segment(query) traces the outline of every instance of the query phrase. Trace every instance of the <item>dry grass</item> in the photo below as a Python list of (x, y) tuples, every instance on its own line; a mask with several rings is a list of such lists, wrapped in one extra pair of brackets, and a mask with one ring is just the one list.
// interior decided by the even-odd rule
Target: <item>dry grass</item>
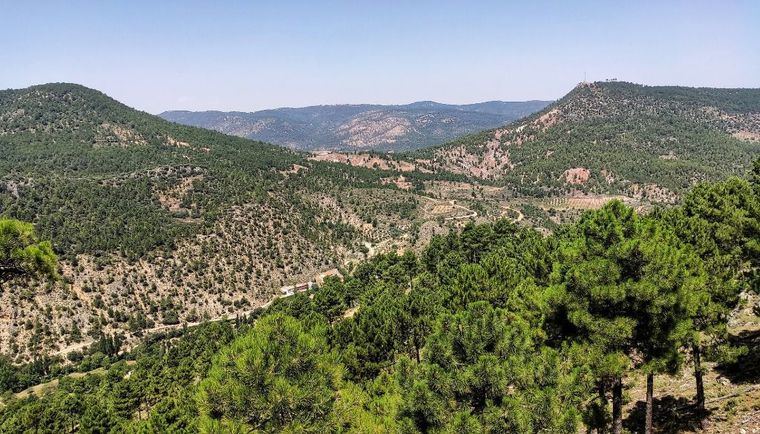
[[(697, 413), (693, 404), (696, 393), (695, 379), (692, 374), (692, 366), (689, 362), (680, 373), (674, 376), (662, 375), (656, 376), (654, 385), (655, 401), (655, 431), (659, 433), (707, 433), (711, 434), (726, 433), (760, 433), (760, 318), (753, 314), (751, 309), (747, 308), (735, 311), (733, 322), (738, 314), (742, 317), (741, 328), (731, 328), (733, 344), (746, 346), (748, 350), (747, 354), (739, 358), (736, 363), (723, 365), (707, 363), (704, 378), (706, 405), (706, 414), (704, 419)], [(646, 379), (644, 375), (634, 375), (626, 379), (627, 385), (626, 395), (628, 400), (625, 410), (626, 418), (625, 425), (632, 432), (642, 432), (645, 403)], [(751, 296), (748, 305), (758, 302), (758, 296)]]

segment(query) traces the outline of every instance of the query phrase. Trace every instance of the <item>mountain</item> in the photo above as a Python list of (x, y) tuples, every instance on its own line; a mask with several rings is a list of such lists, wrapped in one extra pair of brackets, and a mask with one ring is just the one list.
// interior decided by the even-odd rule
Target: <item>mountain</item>
[(723, 89), (647, 86), (621, 82), (581, 83), (567, 95), (539, 112), (506, 126), (479, 133), (438, 146), (399, 156), (423, 170), (454, 173), (511, 187), (517, 192), (529, 195), (562, 195), (576, 190), (652, 197), (669, 200), (698, 181), (722, 178), (730, 174), (743, 174), (760, 152), (760, 89)]
[(34, 354), (63, 354), (92, 345), (106, 335), (122, 334), (131, 346), (152, 331), (249, 312), (267, 303), (283, 286), (310, 281), (318, 275), (382, 251), (419, 250), (433, 237), (472, 222), (488, 222), (503, 217), (548, 230), (616, 197), (635, 207), (648, 207), (653, 202), (672, 202), (693, 183), (743, 172), (760, 152), (758, 138), (758, 91), (646, 87), (623, 83), (598, 83), (579, 86), (561, 100), (524, 120), (428, 149), (391, 155), (377, 153), (309, 154), (168, 121), (128, 107), (95, 90), (72, 84), (51, 84), (0, 92), (0, 216), (34, 223), (42, 239), (50, 239), (61, 260), (61, 282), (33, 283), (20, 279), (0, 283), (0, 351), (24, 361)]
[(551, 102), (543, 101), (509, 102), (495, 101), (463, 105), (453, 105), (424, 101), (405, 105), (333, 105), (267, 110), (250, 113), (210, 111), (199, 112), (185, 111), (168, 111), (158, 115), (169, 121), (210, 129), (233, 135), (269, 142), (300, 150), (348, 150), (352, 149), (396, 151), (414, 149), (441, 143), (460, 136), (502, 125), (533, 113), (547, 106)]
[(33, 222), (42, 237), (50, 240), (61, 259), (62, 281), (35, 285), (18, 279), (0, 284), (0, 352), (22, 357), (43, 353), (56, 354), (88, 345), (103, 334), (127, 333), (127, 339), (136, 338), (143, 330), (235, 314), (258, 307), (270, 299), (283, 285), (307, 281), (319, 272), (334, 268), (366, 248), (361, 242), (388, 236), (389, 231), (409, 226), (417, 201), (416, 196), (380, 179), (385, 175), (373, 171), (307, 160), (305, 155), (276, 146), (173, 123), (132, 109), (95, 90), (72, 84), (51, 84), (0, 92), (0, 216)]
[[(605, 168), (623, 174), (626, 159), (647, 162), (648, 151), (668, 162), (687, 160), (682, 169), (715, 178), (744, 170), (746, 154), (756, 155), (756, 92), (659, 88), (655, 91), (626, 84), (586, 84), (532, 119), (428, 150), (393, 156), (377, 153), (309, 154), (167, 121), (132, 109), (97, 91), (73, 84), (50, 84), (0, 93), (0, 432), (484, 432), (548, 432), (569, 434), (618, 426), (638, 432), (655, 409), (657, 429), (691, 431), (703, 421), (709, 432), (736, 432), (756, 426), (760, 322), (757, 313), (758, 242), (760, 230), (760, 159), (747, 179), (734, 178), (693, 187), (681, 204), (648, 214), (646, 198), (588, 192), (629, 188), (634, 171), (624, 181), (593, 184), (593, 165), (564, 173), (557, 187), (544, 177), (556, 154), (596, 161), (603, 146), (614, 157)], [(513, 173), (521, 169), (496, 158), (534, 146), (545, 156), (532, 161), (536, 182), (516, 183)], [(50, 256), (50, 244), (59, 256), (60, 280), (49, 261), (26, 268), (16, 264)], [(663, 186), (683, 173), (658, 170), (642, 174)], [(572, 184), (572, 204), (544, 194), (560, 194)], [(42, 265), (48, 277), (25, 274)], [(484, 166), (480, 152), (493, 152)]]

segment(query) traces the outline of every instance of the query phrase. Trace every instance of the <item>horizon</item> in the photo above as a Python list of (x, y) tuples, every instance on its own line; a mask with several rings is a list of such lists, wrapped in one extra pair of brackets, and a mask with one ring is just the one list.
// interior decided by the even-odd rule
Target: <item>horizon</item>
[(253, 113), (265, 111), (270, 111), (288, 109), (300, 109), (322, 107), (353, 106), (351, 107), (370, 106), (401, 107), (419, 103), (431, 103), (443, 105), (459, 106), (472, 105), (491, 103), (515, 103), (538, 102), (553, 102), (557, 100), (546, 100), (530, 99), (528, 100), (494, 100), (478, 101), (458, 103), (451, 103), (432, 100), (418, 100), (414, 101), (388, 104), (368, 103), (332, 103), (318, 104), (303, 106), (283, 106), (267, 108), (252, 111), (230, 110), (204, 109), (198, 110), (176, 109), (166, 110), (158, 114), (169, 112), (211, 112), (234, 113)]
[[(170, 109), (155, 113), (146, 112), (155, 115), (172, 112), (193, 112), (197, 113), (206, 112), (233, 113), (241, 113), (248, 114), (266, 111), (271, 111), (291, 109), (300, 109), (322, 107), (355, 106), (382, 106), (387, 107), (404, 106), (421, 103), (431, 103), (445, 105), (460, 106), (493, 103), (519, 103), (542, 102), (554, 103), (565, 96), (574, 89), (584, 83), (624, 83), (646, 87), (678, 87), (694, 89), (722, 89), (745, 90), (760, 90), (760, 86), (754, 87), (727, 87), (705, 86), (687, 86), (676, 84), (654, 84), (638, 83), (615, 79), (611, 79), (576, 83), (575, 86), (557, 98), (544, 100), (537, 99), (515, 100), (490, 100), (454, 103), (431, 100), (420, 100), (407, 102), (386, 104), (378, 103), (330, 103), (301, 106), (284, 106), (265, 108), (251, 111), (239, 110), (201, 109), (196, 110), (186, 109)], [(45, 83), (36, 83), (20, 88), (12, 88), (0, 89), (2, 91), (20, 90), (32, 87), (58, 84), (82, 86), (88, 89), (100, 92), (112, 99), (136, 110), (145, 111), (139, 108), (131, 106), (102, 90), (79, 83), (71, 82), (49, 82)]]
[(615, 5), (592, 1), (573, 4), (522, 4), (485, 1), (474, 4), (460, 2), (420, 3), (389, 6), (370, 3), (335, 2), (317, 5), (305, 2), (207, 5), (201, 2), (120, 4), (80, 1), (65, 5), (52, 2), (6, 5), (8, 16), (35, 17), (31, 20), (12, 20), (0, 30), (0, 38), (17, 49), (0, 52), (0, 88), (20, 88), (51, 82), (72, 82), (99, 90), (132, 107), (155, 114), (174, 110), (254, 112), (267, 109), (341, 105), (403, 105), (424, 100), (456, 105), (493, 101), (552, 101), (560, 98), (581, 82), (611, 79), (654, 86), (757, 88), (760, 66), (760, 4), (740, 1), (717, 5), (706, 2), (670, 2), (666, 4)]

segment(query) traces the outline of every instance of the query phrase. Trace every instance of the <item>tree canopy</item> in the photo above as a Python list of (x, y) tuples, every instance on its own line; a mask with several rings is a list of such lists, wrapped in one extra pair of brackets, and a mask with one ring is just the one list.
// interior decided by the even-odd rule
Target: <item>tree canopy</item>
[(13, 219), (6, 219), (0, 218), (0, 279), (6, 279), (17, 274), (27, 274), (42, 275), (53, 277), (57, 276), (57, 259), (49, 241), (40, 241), (37, 236), (33, 225)]

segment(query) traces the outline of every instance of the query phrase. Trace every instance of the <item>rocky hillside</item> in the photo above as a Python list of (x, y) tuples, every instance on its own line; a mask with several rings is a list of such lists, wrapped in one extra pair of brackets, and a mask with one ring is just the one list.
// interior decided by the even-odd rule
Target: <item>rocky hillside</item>
[(652, 87), (620, 82), (581, 83), (560, 100), (532, 116), (504, 127), (480, 133), (433, 148), (422, 150), (406, 156), (416, 167), (432, 171), (446, 171), (512, 186), (516, 191), (531, 195), (563, 194), (576, 190), (643, 196), (666, 201), (696, 182), (744, 172), (753, 158), (760, 154), (760, 89), (719, 89), (672, 87)]
[[(363, 246), (362, 241), (386, 232), (414, 210), (415, 199), (397, 190), (374, 172), (307, 160), (302, 155), (283, 148), (171, 123), (125, 106), (99, 92), (73, 84), (53, 84), (0, 92), (0, 216), (33, 222), (43, 238), (51, 240), (61, 260), (62, 281), (37, 283), (15, 279), (0, 286), (0, 353), (16, 356), (62, 353), (89, 344), (106, 334), (140, 335), (142, 331), (239, 313), (260, 306), (284, 285), (308, 280), (317, 273), (341, 264), (345, 257)], [(385, 218), (368, 224), (380, 212)]]
[(283, 108), (250, 113), (209, 111), (204, 112), (174, 111), (163, 112), (160, 116), (170, 121), (214, 130), (229, 134), (281, 145), (300, 150), (368, 150), (408, 150), (441, 143), (463, 135), (499, 126), (531, 114), (547, 106), (550, 102), (544, 101), (510, 102), (492, 101), (477, 104), (451, 105), (432, 102), (418, 102), (406, 105), (335, 105), (298, 108)]

